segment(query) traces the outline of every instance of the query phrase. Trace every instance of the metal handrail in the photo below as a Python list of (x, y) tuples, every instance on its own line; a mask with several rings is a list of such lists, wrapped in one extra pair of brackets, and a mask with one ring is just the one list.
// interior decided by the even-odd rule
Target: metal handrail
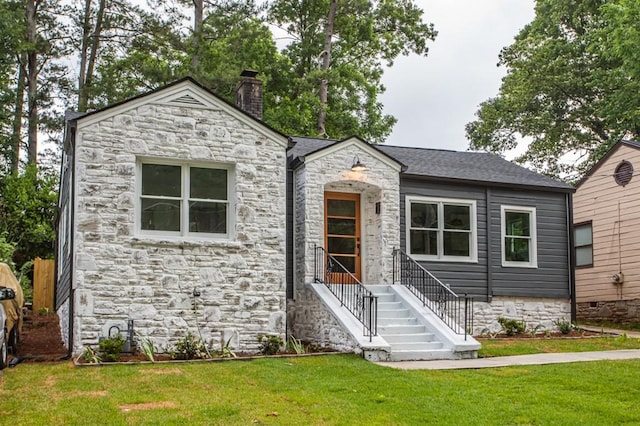
[(469, 330), (473, 330), (473, 298), (466, 295), (462, 296), (458, 295), (416, 261), (403, 251), (399, 249), (393, 249), (393, 283), (398, 282), (412, 292), (427, 307), (443, 321), (449, 328), (457, 334), (463, 335), (466, 341)]
[(314, 281), (325, 285), (340, 302), (342, 306), (346, 307), (363, 325), (363, 335), (369, 337), (371, 342), (373, 336), (377, 335), (377, 297), (370, 291), (350, 272), (336, 259), (325, 251), (324, 248), (316, 245), (314, 248)]

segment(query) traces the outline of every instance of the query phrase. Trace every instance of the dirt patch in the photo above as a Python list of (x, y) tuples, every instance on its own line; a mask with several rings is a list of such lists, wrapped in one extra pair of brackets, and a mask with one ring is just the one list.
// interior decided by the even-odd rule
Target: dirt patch
[(59, 361), (67, 358), (67, 349), (64, 347), (59, 326), (59, 320), (57, 314), (51, 313), (44, 315), (27, 311), (24, 320), (23, 328), (19, 343), (17, 356), (21, 362), (48, 361)]
[(136, 411), (149, 410), (161, 408), (176, 408), (176, 403), (168, 401), (162, 402), (145, 403), (133, 404), (127, 404), (119, 406), (120, 411), (125, 412)]

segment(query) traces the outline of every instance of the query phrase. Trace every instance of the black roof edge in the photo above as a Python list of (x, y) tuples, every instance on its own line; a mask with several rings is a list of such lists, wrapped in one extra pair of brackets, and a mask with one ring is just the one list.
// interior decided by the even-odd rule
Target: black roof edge
[(75, 119), (82, 118), (97, 114), (123, 105), (131, 101), (143, 98), (154, 94), (169, 88), (183, 83), (186, 81), (190, 82), (225, 104), (240, 112), (255, 122), (283, 137), (289, 139), (289, 136), (270, 126), (264, 122), (257, 119), (232, 103), (222, 98), (190, 76), (186, 76), (167, 84), (151, 90), (147, 91), (126, 99), (97, 110), (86, 113), (80, 117), (76, 117)]
[(607, 152), (604, 156), (595, 163), (575, 185), (576, 189), (584, 183), (590, 176), (594, 174), (597, 169), (622, 145), (625, 145), (636, 149), (640, 149), (640, 144), (636, 141), (630, 140), (626, 140), (622, 139), (614, 144)]
[(435, 182), (439, 182), (459, 184), (465, 184), (477, 186), (488, 187), (486, 186), (505, 188), (514, 188), (514, 187), (539, 191), (566, 193), (574, 193), (577, 189), (570, 186), (564, 187), (558, 187), (515, 183), (511, 182), (499, 182), (465, 179), (461, 179), (446, 177), (438, 177), (421, 175), (417, 174), (403, 173), (400, 178), (405, 177), (415, 179)]
[[(384, 152), (377, 147), (377, 144), (372, 144), (365, 140), (361, 137), (357, 135), (351, 135), (339, 140), (333, 139), (325, 139), (330, 142), (328, 145), (307, 153), (303, 156), (296, 157), (292, 162), (292, 167), (294, 162), (296, 167), (300, 163), (304, 162), (304, 157), (319, 152), (328, 148), (335, 145), (345, 142), (350, 139), (356, 139), (359, 141), (372, 148), (385, 157), (391, 160), (396, 163), (400, 166), (402, 172), (406, 171), (409, 168), (405, 164), (401, 162), (394, 157)], [(294, 136), (296, 137), (310, 139), (321, 140), (318, 138), (308, 137), (302, 136)], [(300, 160), (296, 163), (296, 159)]]

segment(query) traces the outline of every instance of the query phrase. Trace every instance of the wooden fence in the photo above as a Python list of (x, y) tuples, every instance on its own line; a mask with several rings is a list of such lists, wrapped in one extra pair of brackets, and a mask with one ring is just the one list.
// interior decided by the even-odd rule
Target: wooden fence
[(33, 287), (33, 310), (37, 312), (42, 309), (54, 310), (54, 281), (55, 265), (54, 260), (36, 258), (34, 264)]

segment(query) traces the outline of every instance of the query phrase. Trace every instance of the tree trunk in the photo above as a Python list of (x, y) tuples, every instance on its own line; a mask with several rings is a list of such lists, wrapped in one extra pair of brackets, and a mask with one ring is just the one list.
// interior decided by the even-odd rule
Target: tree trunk
[(27, 58), (27, 109), (28, 131), (28, 154), (27, 159), (29, 164), (37, 164), (38, 140), (37, 141), (38, 121), (37, 88), (38, 68), (37, 58), (38, 58), (36, 45), (37, 39), (36, 25), (37, 7), (40, 1), (34, 0), (27, 0), (26, 5), (26, 40), (28, 44), (28, 49), (26, 54)]
[(201, 38), (203, 22), (203, 17), (204, 9), (203, 0), (193, 0), (194, 10), (194, 18), (193, 41), (193, 52), (191, 68), (191, 73), (196, 76), (199, 63), (201, 47)]
[(326, 112), (328, 101), (328, 80), (327, 75), (331, 62), (331, 54), (332, 40), (335, 17), (337, 6), (337, 0), (331, 0), (330, 7), (324, 31), (324, 49), (321, 55), (322, 61), (321, 65), (322, 75), (320, 82), (319, 89), (320, 107), (318, 115), (318, 135), (322, 137), (327, 137), (326, 128)]
[(22, 126), (24, 102), (25, 82), (25, 75), (26, 53), (22, 52), (20, 55), (18, 70), (16, 93), (16, 98), (13, 121), (11, 139), (11, 159), (10, 170), (12, 174), (17, 175), (19, 167), (19, 162), (22, 139)]
[(91, 6), (91, 0), (85, 0), (85, 9), (84, 13), (82, 39), (80, 57), (80, 64), (78, 84), (78, 110), (82, 112), (86, 110), (86, 105), (88, 102), (88, 91), (85, 87), (87, 62), (88, 62), (88, 55), (90, 32)]

